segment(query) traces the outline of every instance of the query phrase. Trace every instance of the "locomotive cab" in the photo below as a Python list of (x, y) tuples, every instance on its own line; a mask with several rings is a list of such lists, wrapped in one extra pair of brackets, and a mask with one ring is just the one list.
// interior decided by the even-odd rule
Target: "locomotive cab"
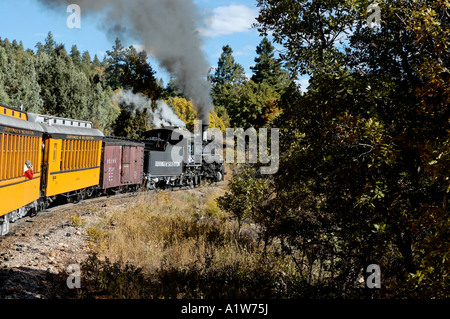
[(190, 175), (186, 170), (186, 165), (190, 162), (191, 152), (189, 145), (192, 138), (190, 132), (176, 127), (168, 127), (166, 128), (153, 130), (145, 132), (143, 135), (145, 145), (144, 162), (144, 174), (147, 181), (147, 187), (151, 189), (157, 186), (184, 186), (189, 183)]

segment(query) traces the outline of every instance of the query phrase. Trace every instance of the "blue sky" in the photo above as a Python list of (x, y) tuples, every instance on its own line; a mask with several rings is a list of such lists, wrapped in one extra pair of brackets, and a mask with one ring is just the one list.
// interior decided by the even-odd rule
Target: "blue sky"
[[(114, 39), (108, 39), (105, 33), (97, 28), (97, 23), (93, 17), (81, 15), (81, 29), (69, 29), (65, 23), (70, 14), (63, 9), (60, 13), (43, 8), (36, 0), (0, 0), (0, 37), (23, 42), (25, 49), (35, 49), (36, 43), (44, 41), (49, 31), (53, 33), (56, 42), (64, 44), (68, 52), (75, 43), (81, 52), (88, 50), (92, 58), (96, 53), (101, 61), (107, 50), (111, 50)], [(199, 30), (203, 38), (204, 46), (203, 50), (211, 66), (216, 66), (223, 46), (227, 44), (233, 48), (235, 60), (244, 67), (247, 75), (251, 75), (250, 66), (254, 64), (256, 46), (260, 43), (261, 38), (256, 30), (250, 28), (259, 11), (256, 5), (256, 0), (233, 1), (217, 0), (194, 0), (202, 17), (202, 26)], [(156, 60), (150, 59), (152, 67), (157, 71), (156, 76), (163, 79), (166, 84), (169, 76), (164, 70), (159, 67)], [(124, 46), (139, 45), (139, 43), (130, 42), (126, 39), (121, 39)]]

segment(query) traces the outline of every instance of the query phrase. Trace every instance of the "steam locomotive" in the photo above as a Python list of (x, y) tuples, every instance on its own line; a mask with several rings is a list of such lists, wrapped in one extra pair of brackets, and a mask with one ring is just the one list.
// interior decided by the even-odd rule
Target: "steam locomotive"
[(68, 203), (96, 196), (148, 189), (189, 186), (194, 187), (204, 182), (218, 182), (224, 179), (225, 172), (223, 162), (214, 146), (214, 142), (207, 138), (207, 125), (203, 125), (200, 132), (192, 132), (180, 127), (166, 127), (146, 132), (138, 141), (114, 137), (106, 137), (101, 131), (94, 128), (92, 122), (30, 113), (14, 107), (0, 105), (0, 235), (6, 235), (10, 229), (10, 224), (29, 214), (34, 214), (49, 207), (58, 199), (64, 198)]

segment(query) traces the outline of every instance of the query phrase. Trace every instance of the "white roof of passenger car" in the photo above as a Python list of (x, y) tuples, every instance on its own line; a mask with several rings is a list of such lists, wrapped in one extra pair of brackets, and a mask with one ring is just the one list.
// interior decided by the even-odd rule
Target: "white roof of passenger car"
[(32, 113), (28, 113), (28, 121), (39, 124), (43, 129), (46, 133), (53, 134), (66, 134), (86, 136), (99, 136), (104, 137), (103, 133), (99, 130), (94, 128), (92, 122), (72, 119), (56, 117), (52, 116), (36, 114)]

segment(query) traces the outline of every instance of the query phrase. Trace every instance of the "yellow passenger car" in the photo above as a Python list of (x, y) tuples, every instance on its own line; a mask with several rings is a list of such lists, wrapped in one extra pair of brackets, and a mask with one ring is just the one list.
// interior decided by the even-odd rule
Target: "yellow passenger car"
[[(9, 230), (9, 224), (22, 217), (28, 213), (31, 209), (37, 209), (38, 201), (40, 197), (40, 185), (42, 153), (41, 149), (43, 133), (41, 125), (34, 123), (28, 121), (27, 113), (16, 108), (0, 105), (0, 235), (5, 235)], [(30, 180), (24, 174), (27, 169), (24, 165), (27, 160), (33, 165), (33, 176)]]
[(78, 198), (82, 198), (95, 188), (99, 183), (103, 133), (93, 127), (91, 122), (33, 114), (28, 113), (29, 117), (32, 121), (41, 125), (44, 131), (44, 158), (42, 186), (43, 193), (47, 201), (52, 201), (58, 195), (63, 195), (67, 197), (69, 201)]

